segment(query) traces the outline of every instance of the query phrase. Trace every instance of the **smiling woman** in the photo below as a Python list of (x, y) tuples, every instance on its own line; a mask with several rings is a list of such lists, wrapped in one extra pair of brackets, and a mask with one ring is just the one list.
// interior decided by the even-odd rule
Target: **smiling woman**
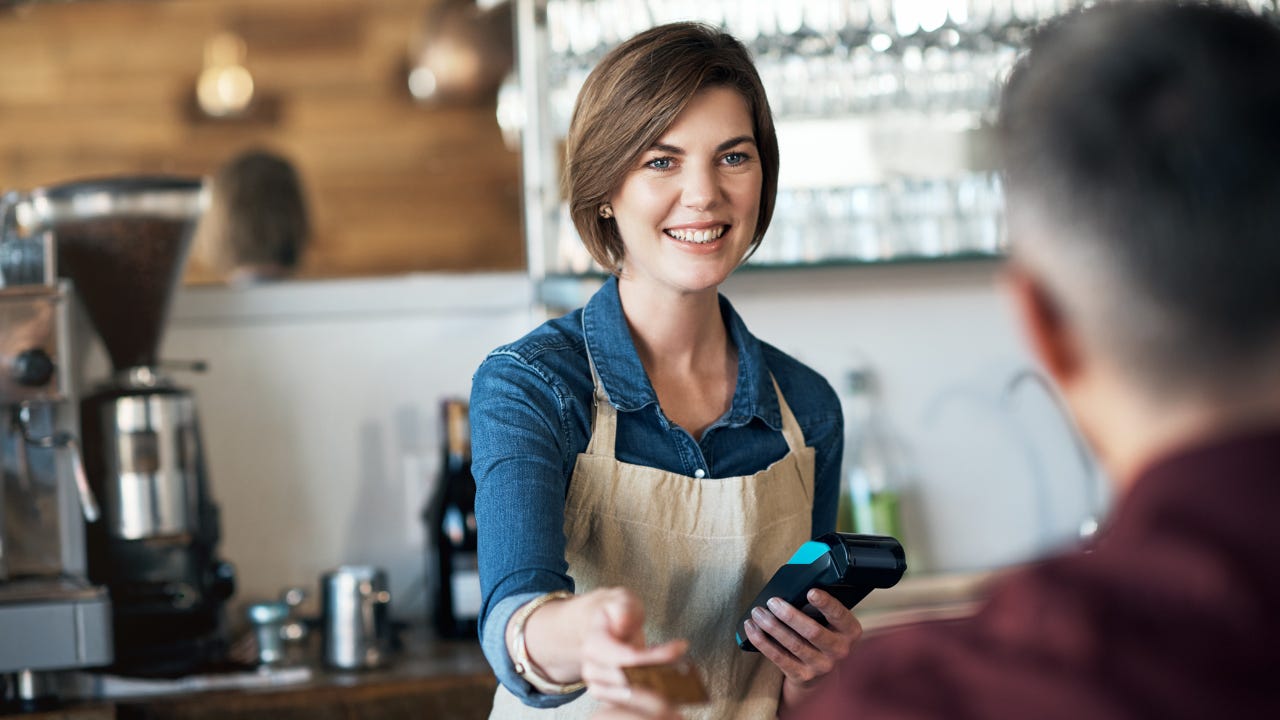
[[(406, 75), (409, 42), (443, 0), (246, 0), (95, 1), (25, 3), (0, 13), (0, 190), (33, 188), (93, 177), (150, 174), (208, 175), (247, 148), (273, 147), (294, 161), (307, 191), (313, 230), (299, 278), (358, 276), (437, 270), (520, 270), (524, 262), (519, 202), (519, 155), (505, 148), (495, 119), (496, 96), (468, 104), (421, 105), (410, 95)], [(196, 95), (209, 39), (231, 32), (244, 44), (236, 65), (251, 74), (254, 92), (244, 112), (213, 116), (200, 109)], [(187, 280), (213, 280), (216, 273), (192, 263)]]
[[(629, 687), (623, 668), (688, 659), (704, 674), (710, 702), (687, 715), (698, 720), (773, 718), (846, 652), (861, 631), (851, 612), (820, 590), (809, 598), (825, 625), (785, 603), (737, 629), (738, 614), (795, 546), (834, 527), (843, 428), (837, 395), (816, 372), (753, 336), (718, 287), (760, 243), (771, 217), (777, 185), (778, 147), (768, 102), (747, 51), (736, 39), (709, 26), (678, 22), (648, 30), (613, 49), (585, 80), (565, 145), (567, 192), (573, 219), (587, 249), (613, 275), (586, 305), (491, 353), (474, 375), (471, 402), (483, 606), (481, 635), (485, 651), (500, 680), (493, 718), (587, 718), (599, 703), (627, 705), (643, 695)], [(745, 654), (724, 639), (741, 628), (761, 654)]]

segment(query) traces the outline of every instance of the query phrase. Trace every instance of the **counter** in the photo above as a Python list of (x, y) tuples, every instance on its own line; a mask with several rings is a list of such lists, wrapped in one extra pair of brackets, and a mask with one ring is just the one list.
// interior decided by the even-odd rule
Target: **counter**
[(482, 720), (488, 717), (497, 683), (476, 643), (437, 642), (400, 653), (387, 668), (360, 672), (333, 672), (314, 667), (308, 679), (285, 685), (164, 694), (157, 693), (74, 704), (56, 711), (11, 716), (25, 720), (295, 720), (404, 720), (422, 718), (445, 720)]
[(927, 621), (957, 619), (973, 614), (980, 606), (988, 593), (990, 586), (1015, 568), (1011, 566), (994, 570), (916, 575), (909, 573), (894, 587), (874, 591), (857, 606), (856, 613), (867, 636), (902, 625)]

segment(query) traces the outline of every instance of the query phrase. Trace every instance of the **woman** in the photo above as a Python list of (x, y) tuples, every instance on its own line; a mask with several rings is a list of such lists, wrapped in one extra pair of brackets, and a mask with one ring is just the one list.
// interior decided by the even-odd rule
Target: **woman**
[[(836, 394), (817, 373), (752, 336), (717, 288), (761, 241), (772, 212), (779, 168), (776, 136), (761, 82), (743, 46), (731, 37), (705, 26), (682, 22), (644, 32), (610, 52), (585, 81), (567, 138), (567, 192), (575, 225), (591, 253), (613, 275), (585, 306), (490, 354), (475, 374), (471, 402), (482, 586), (482, 641), (501, 682), (492, 717), (587, 717), (600, 701), (625, 705), (631, 697), (621, 667), (673, 661), (686, 652), (705, 678), (712, 701), (690, 715), (708, 718), (772, 718), (845, 654), (861, 632), (851, 613), (825, 593), (815, 591), (809, 600), (826, 617), (829, 628), (787, 605), (739, 627), (736, 619), (756, 592), (801, 543), (834, 527), (843, 423)], [(733, 640), (742, 631), (762, 653), (743, 653)]]

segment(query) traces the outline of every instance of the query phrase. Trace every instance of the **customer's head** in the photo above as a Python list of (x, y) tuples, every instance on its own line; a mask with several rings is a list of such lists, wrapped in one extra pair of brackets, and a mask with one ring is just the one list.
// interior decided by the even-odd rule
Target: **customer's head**
[(1280, 357), (1280, 72), (1280, 28), (1248, 12), (1216, 5), (1154, 1), (1103, 3), (1056, 21), (1035, 36), (1004, 91), (999, 121), (1013, 257), (1041, 281), (1057, 311), (1078, 330), (1082, 344), (1107, 358), (1152, 397), (1215, 391), (1215, 384), (1245, 379), (1253, 372), (1273, 372)]
[(592, 256), (605, 268), (616, 273), (626, 252), (614, 218), (601, 216), (600, 209), (638, 163), (642, 155), (658, 141), (700, 90), (719, 87), (731, 88), (746, 101), (762, 175), (757, 215), (750, 245), (752, 251), (759, 244), (771, 219), (777, 187), (778, 155), (776, 132), (762, 83), (746, 49), (736, 39), (713, 28), (695, 23), (677, 23), (657, 27), (633, 37), (608, 53), (587, 78), (576, 105), (566, 144), (566, 193), (575, 226)]
[(265, 277), (284, 274), (298, 266), (310, 232), (310, 223), (301, 180), (292, 163), (280, 155), (264, 150), (251, 150), (238, 154), (220, 168), (212, 178), (210, 206), (201, 221), (196, 242), (201, 256), (215, 270), (231, 278), (240, 271)]

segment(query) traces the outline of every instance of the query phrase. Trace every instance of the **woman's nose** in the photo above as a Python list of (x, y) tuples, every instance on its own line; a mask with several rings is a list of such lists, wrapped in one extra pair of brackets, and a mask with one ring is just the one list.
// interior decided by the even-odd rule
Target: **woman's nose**
[(716, 173), (710, 169), (697, 169), (688, 171), (685, 175), (685, 181), (682, 191), (682, 203), (687, 207), (697, 210), (705, 210), (715, 206), (722, 194)]

